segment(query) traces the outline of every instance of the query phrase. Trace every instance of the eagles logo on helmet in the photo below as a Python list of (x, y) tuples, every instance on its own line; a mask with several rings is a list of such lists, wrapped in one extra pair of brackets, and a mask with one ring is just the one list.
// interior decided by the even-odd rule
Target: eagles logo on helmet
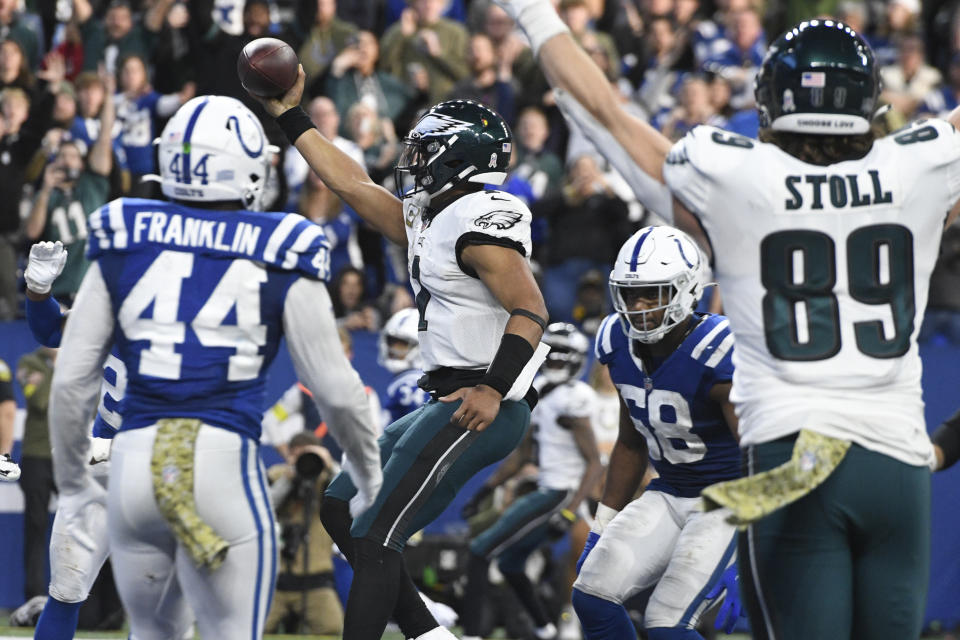
[[(483, 104), (469, 100), (450, 100), (438, 104), (423, 115), (403, 141), (403, 147), (395, 169), (396, 192), (403, 199), (423, 192), (431, 198), (446, 191), (463, 182), (500, 185), (504, 182), (512, 148), (512, 135), (506, 123), (498, 113)], [(413, 177), (413, 187), (404, 193), (405, 175)]]

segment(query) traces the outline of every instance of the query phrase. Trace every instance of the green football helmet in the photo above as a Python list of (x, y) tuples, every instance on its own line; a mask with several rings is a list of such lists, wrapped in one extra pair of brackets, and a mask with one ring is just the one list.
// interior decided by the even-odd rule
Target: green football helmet
[(776, 131), (837, 135), (863, 134), (869, 130), (876, 108), (881, 83), (873, 52), (865, 40), (845, 24), (831, 20), (812, 20), (801, 23), (779, 37), (769, 48), (755, 82), (755, 94), (761, 128), (771, 128)]
[[(467, 100), (450, 100), (439, 103), (422, 116), (403, 141), (403, 147), (395, 169), (396, 188), (401, 199), (422, 192), (428, 194), (431, 198), (452, 188), (463, 181), (499, 185), (504, 182), (512, 150), (512, 135), (504, 119), (492, 109), (478, 102)], [(414, 187), (404, 193), (404, 173), (413, 176)]]

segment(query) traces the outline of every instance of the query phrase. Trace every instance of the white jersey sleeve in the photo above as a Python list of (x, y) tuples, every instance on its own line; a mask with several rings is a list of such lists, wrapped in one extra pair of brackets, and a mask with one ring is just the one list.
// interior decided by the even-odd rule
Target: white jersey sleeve
[(455, 242), (455, 251), (457, 262), (463, 272), (467, 275), (475, 277), (473, 270), (462, 262), (462, 251), (472, 245), (490, 244), (514, 249), (524, 256), (529, 257), (532, 249), (531, 240), (531, 226), (532, 216), (528, 208), (517, 198), (504, 192), (494, 191), (484, 191), (470, 197), (470, 207), (457, 207), (457, 236)]

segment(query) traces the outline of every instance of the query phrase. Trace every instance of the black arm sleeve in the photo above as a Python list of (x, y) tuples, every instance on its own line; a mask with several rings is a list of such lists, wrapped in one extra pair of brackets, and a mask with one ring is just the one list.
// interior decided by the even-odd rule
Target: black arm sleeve
[(960, 411), (957, 411), (954, 415), (949, 418), (936, 429), (931, 439), (933, 443), (941, 448), (943, 452), (943, 463), (941, 470), (949, 468), (960, 459)]

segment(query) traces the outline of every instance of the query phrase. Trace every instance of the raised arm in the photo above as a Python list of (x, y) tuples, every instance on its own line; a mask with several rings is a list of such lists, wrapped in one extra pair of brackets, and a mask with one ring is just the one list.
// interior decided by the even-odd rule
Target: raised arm
[(382, 482), (377, 432), (363, 385), (357, 373), (349, 363), (339, 339), (328, 293), (323, 282), (302, 278), (290, 286), (284, 305), (283, 320), (284, 330), (295, 369), (300, 380), (312, 395), (333, 435), (347, 456), (348, 463), (345, 468), (358, 488), (358, 495), (351, 503), (351, 511), (357, 516), (375, 499)]
[(102, 72), (100, 74), (105, 86), (104, 101), (99, 118), (100, 122), (100, 132), (90, 150), (88, 160), (91, 171), (103, 176), (108, 176), (112, 170), (113, 152), (113, 131), (115, 119), (115, 106), (114, 102), (115, 82), (113, 74)]
[(569, 93), (613, 136), (642, 170), (653, 178), (662, 181), (661, 168), (671, 144), (669, 140), (644, 121), (629, 114), (621, 107), (619, 98), (604, 74), (573, 39), (549, 0), (497, 0), (513, 16), (529, 38), (540, 66), (551, 85)]
[(268, 113), (277, 119), (278, 124), (306, 161), (327, 186), (352, 208), (368, 223), (396, 244), (407, 246), (407, 239), (401, 200), (386, 189), (372, 181), (362, 167), (323, 136), (312, 123), (300, 106), (305, 80), (305, 74), (301, 65), (297, 83), (281, 98), (267, 99), (251, 94), (263, 104)]
[(578, 507), (583, 500), (591, 494), (603, 473), (603, 466), (601, 462), (594, 432), (589, 417), (576, 417), (566, 416), (558, 419), (558, 423), (572, 433), (576, 444), (587, 465), (578, 488), (566, 508), (572, 512), (576, 513)]
[(89, 491), (95, 483), (90, 478), (88, 467), (88, 438), (91, 420), (98, 404), (104, 363), (113, 340), (114, 322), (111, 300), (98, 263), (94, 262), (89, 268), (82, 282), (69, 320), (66, 325), (61, 343), (51, 387), (49, 414), (50, 431), (56, 484), (60, 494), (81, 494)]

